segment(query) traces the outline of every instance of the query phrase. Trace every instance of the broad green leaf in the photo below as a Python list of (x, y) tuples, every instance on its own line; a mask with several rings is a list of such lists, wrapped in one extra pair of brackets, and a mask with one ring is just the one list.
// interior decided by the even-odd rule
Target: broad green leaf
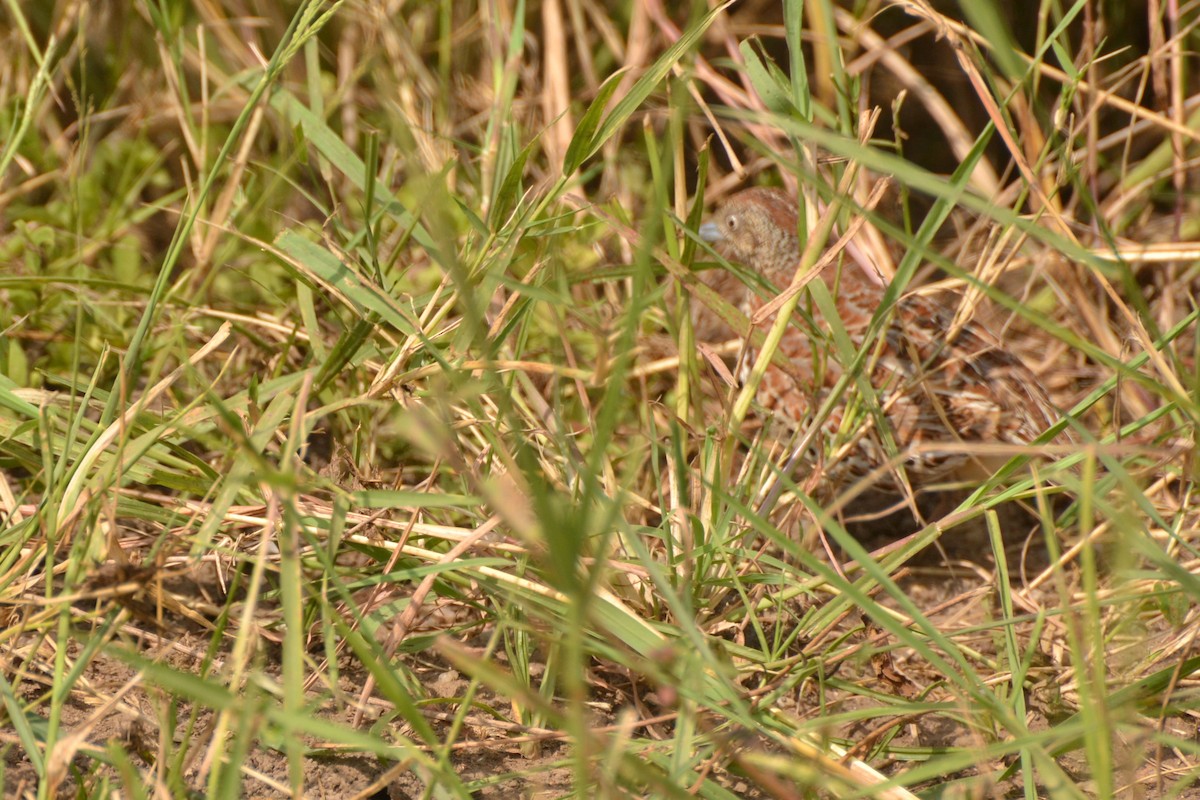
[(679, 37), (633, 85), (628, 94), (621, 98), (593, 136), (587, 137), (590, 141), (585, 145), (581, 142), (576, 147), (576, 142), (580, 137), (578, 132), (568, 151), (569, 158), (564, 162), (564, 174), (569, 174), (599, 150), (626, 122), (683, 56), (690, 52), (717, 16), (731, 4), (733, 0), (728, 0), (712, 9)]
[(409, 320), (405, 311), (393, 299), (382, 292), (376, 285), (349, 268), (342, 260), (325, 248), (309, 240), (297, 232), (289, 230), (284, 232), (277, 240), (276, 245), (293, 260), (292, 266), (298, 266), (313, 279), (333, 287), (342, 294), (361, 311), (373, 311), (389, 324), (409, 336), (415, 333), (415, 327)]

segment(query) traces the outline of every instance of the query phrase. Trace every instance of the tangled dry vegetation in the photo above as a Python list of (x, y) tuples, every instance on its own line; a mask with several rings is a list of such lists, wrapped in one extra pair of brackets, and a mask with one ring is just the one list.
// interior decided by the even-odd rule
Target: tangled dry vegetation
[[(1195, 8), (1168, 5), (965, 2), (944, 14), (924, 2), (746, 2), (685, 10), (654, 0), (611, 11), (593, 0), (362, 3), (136, 2), (2, 5), (0, 108), (0, 688), (5, 796), (686, 797), (1194, 797), (1200, 503), (1196, 503), (1197, 327)], [(744, 386), (747, 346), (771, 348), (771, 323), (752, 325), (729, 297), (755, 278), (702, 245), (695, 232), (713, 203), (754, 182), (782, 185), (803, 201), (820, 251), (874, 265), (891, 281), (884, 308), (904, 293), (924, 293), (954, 308), (947, 341), (966, 323), (988, 326), (1038, 379), (1062, 413), (1030, 446), (977, 444), (990, 469), (954, 484), (881, 497), (870, 477), (829, 490), (825, 471), (856, 446), (854, 425), (818, 438), (819, 418), (778, 425)], [(856, 383), (832, 399), (869, 423), (872, 401)], [(792, 293), (800, 320), (820, 291)]]

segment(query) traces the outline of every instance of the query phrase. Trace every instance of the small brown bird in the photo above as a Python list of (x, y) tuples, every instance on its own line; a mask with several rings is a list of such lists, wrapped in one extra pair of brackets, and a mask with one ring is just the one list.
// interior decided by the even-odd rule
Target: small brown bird
[[(823, 426), (824, 435), (851, 446), (839, 449), (825, 466), (832, 482), (861, 477), (889, 464), (878, 476), (879, 488), (898, 488), (898, 463), (914, 488), (948, 478), (976, 457), (968, 443), (1029, 444), (1057, 417), (1038, 379), (991, 334), (978, 325), (965, 325), (951, 342), (946, 339), (955, 310), (924, 296), (909, 295), (898, 302), (893, 317), (874, 345), (864, 367), (881, 414), (870, 413), (870, 400), (855, 402), (854, 384)], [(797, 206), (785, 192), (771, 188), (751, 188), (732, 196), (699, 231), (702, 239), (716, 245), (723, 254), (762, 275), (776, 289), (786, 288), (792, 281), (800, 259)], [(772, 363), (757, 390), (760, 403), (777, 417), (794, 426), (802, 425), (819, 407), (845, 370), (826, 344), (830, 325), (814, 307), (810, 327), (798, 313), (778, 346), (793, 368), (787, 371)], [(825, 268), (820, 276), (833, 296), (840, 321), (855, 348), (861, 351), (873, 315), (881, 304), (886, 282), (848, 260)], [(738, 296), (727, 298), (751, 317), (769, 301), (742, 285)], [(886, 421), (899, 459), (891, 459), (874, 422), (877, 417)]]

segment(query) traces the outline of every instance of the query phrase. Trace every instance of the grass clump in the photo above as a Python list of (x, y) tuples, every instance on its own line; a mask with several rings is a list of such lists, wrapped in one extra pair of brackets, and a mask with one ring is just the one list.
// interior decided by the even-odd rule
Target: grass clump
[[(1194, 446), (1197, 405), (1191, 16), (1086, 5), (965, 3), (944, 15), (923, 4), (754, 3), (668, 10), (649, 3), (609, 12), (587, 1), (380, 5), (307, 1), (272, 9), (228, 1), (118, 6), (4, 4), (0, 32), (9, 51), (0, 98), (0, 640), (6, 796), (152, 796), (652, 796), (1186, 796), (1194, 791), (1196, 533)], [(738, 380), (748, 363), (737, 333), (762, 344), (722, 282), (755, 280), (705, 249), (694, 234), (711, 201), (755, 180), (794, 189), (816, 237), (880, 267), (891, 293), (950, 291), (962, 318), (986, 322), (1037, 375), (1064, 413), (1037, 444), (1004, 450), (992, 473), (891, 515), (867, 514), (865, 486), (827, 487), (820, 467), (843, 446), (779, 428)]]

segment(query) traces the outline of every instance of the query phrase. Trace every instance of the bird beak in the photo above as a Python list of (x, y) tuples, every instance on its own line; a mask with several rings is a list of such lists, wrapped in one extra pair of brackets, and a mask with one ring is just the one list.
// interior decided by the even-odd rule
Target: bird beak
[(715, 223), (710, 221), (702, 224), (698, 231), (699, 237), (704, 241), (710, 243), (717, 243), (722, 241), (724, 237), (720, 229)]

